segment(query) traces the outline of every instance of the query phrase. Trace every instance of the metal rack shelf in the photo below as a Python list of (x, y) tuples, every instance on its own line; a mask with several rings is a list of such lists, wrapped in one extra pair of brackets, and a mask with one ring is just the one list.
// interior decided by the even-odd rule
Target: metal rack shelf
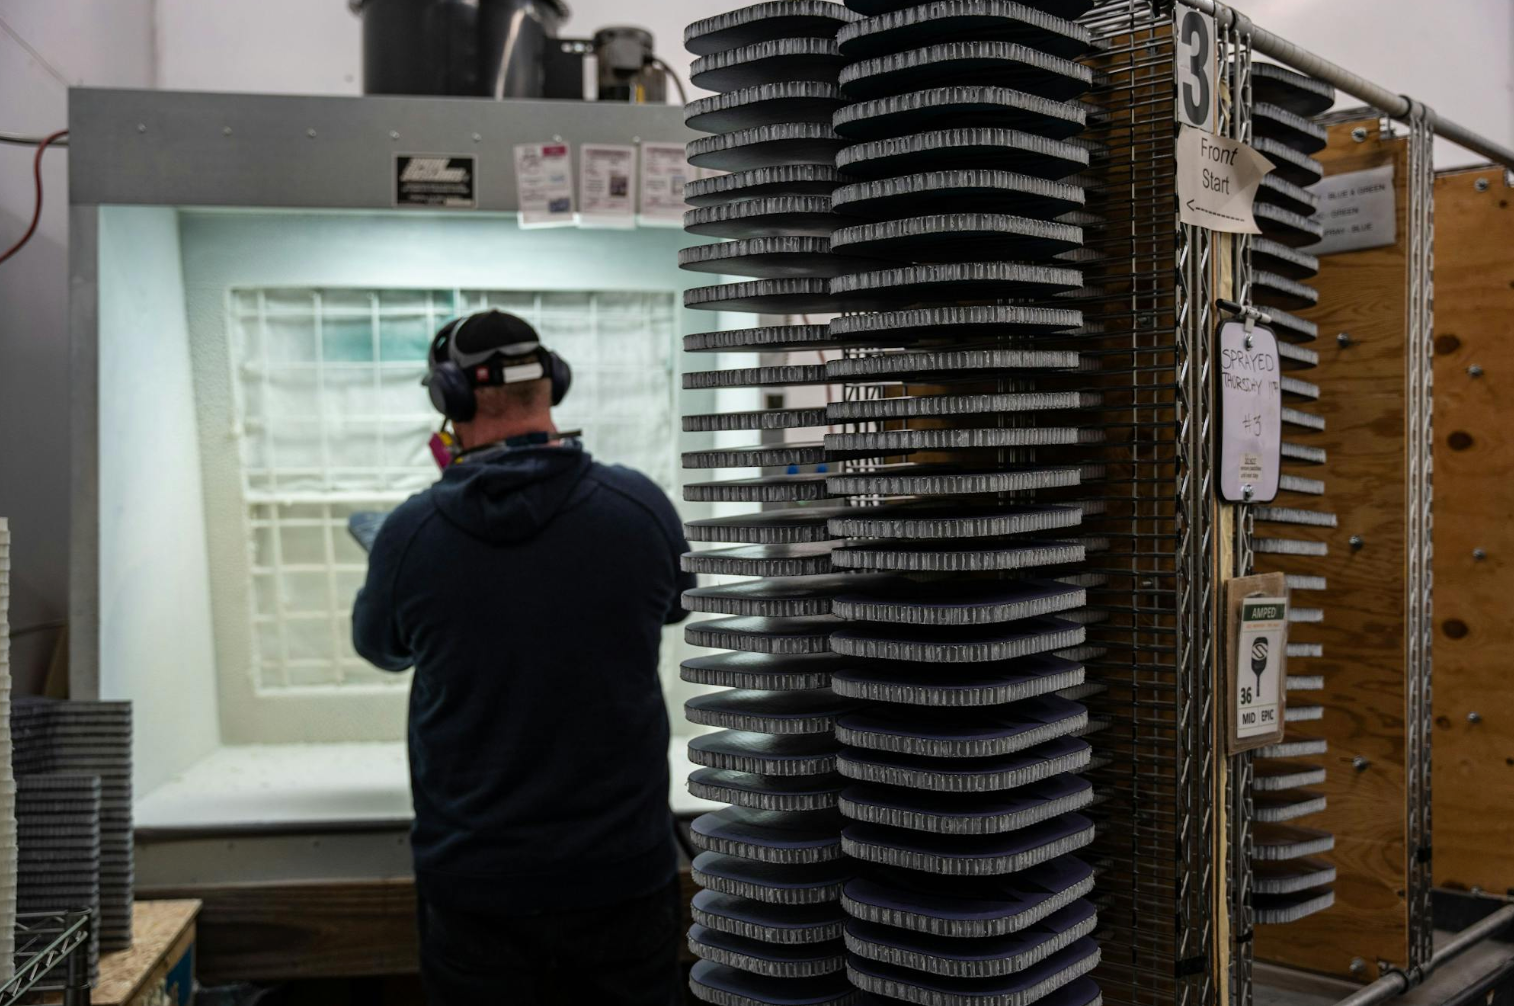
[[(23, 914), (17, 916), (15, 970), (11, 979), (0, 986), (0, 1006), (17, 1006), (32, 992), (49, 991), (62, 993), (62, 1006), (89, 1006), (91, 999), (89, 968), (89, 950), (91, 913), (88, 909), (74, 912)], [(53, 974), (62, 965), (62, 982)]]

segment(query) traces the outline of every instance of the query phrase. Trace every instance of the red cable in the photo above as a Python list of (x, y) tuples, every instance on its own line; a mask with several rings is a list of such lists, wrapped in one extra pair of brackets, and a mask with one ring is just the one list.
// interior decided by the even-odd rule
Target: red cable
[(0, 255), (0, 265), (11, 258), (25, 246), (34, 234), (39, 224), (43, 201), (43, 185), (41, 173), (41, 163), (43, 154), (49, 145), (68, 134), (66, 129), (51, 133), (39, 142), (34, 159), (34, 174), (36, 193), (34, 212), (27, 230), (18, 241)]

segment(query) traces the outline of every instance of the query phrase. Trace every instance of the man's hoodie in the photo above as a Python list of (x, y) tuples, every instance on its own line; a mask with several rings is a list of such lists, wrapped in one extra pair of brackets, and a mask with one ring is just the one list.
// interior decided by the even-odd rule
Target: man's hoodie
[(594, 907), (644, 895), (673, 880), (676, 862), (668, 801), (669, 724), (657, 673), (661, 628), (684, 617), (679, 597), (693, 579), (679, 572), (679, 555), (688, 548), (672, 503), (648, 478), (632, 470), (598, 464), (578, 446), (502, 449), (448, 469), (436, 486), (409, 499), (386, 521), (373, 547), (367, 579), (355, 602), (353, 628), (356, 651), (381, 668), (398, 671), (415, 666), (407, 726), (415, 820), (412, 841), (419, 892), (430, 901), (464, 911), (521, 913)]

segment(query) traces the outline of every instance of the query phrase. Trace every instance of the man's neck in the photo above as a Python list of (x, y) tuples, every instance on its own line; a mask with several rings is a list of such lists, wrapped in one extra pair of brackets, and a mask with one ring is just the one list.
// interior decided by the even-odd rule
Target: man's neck
[(557, 429), (549, 413), (539, 416), (517, 419), (485, 418), (466, 423), (457, 423), (456, 428), (460, 445), (463, 450), (472, 450), (508, 440), (512, 438), (535, 433), (557, 434)]

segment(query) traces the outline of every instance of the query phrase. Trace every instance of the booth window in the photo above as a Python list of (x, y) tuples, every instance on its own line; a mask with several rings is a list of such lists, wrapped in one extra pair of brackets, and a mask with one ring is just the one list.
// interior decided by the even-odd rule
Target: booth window
[(253, 668), (260, 691), (404, 684), (406, 679), (379, 673), (356, 655), (350, 644), (350, 608), (366, 572), (366, 557), (346, 532), (347, 517), (355, 511), (391, 509), (438, 477), (426, 443), (439, 421), (420, 383), (431, 336), (451, 317), (493, 307), (519, 314), (538, 328), (544, 343), (564, 356), (574, 368), (574, 388), (555, 416), (560, 429), (582, 429), (586, 447), (600, 460), (637, 467), (669, 492), (677, 482), (672, 453), (674, 401), (671, 352), (675, 339), (675, 296), (665, 292), (304, 289), (234, 289), (227, 300), (234, 424), (239, 445), (250, 560)]

